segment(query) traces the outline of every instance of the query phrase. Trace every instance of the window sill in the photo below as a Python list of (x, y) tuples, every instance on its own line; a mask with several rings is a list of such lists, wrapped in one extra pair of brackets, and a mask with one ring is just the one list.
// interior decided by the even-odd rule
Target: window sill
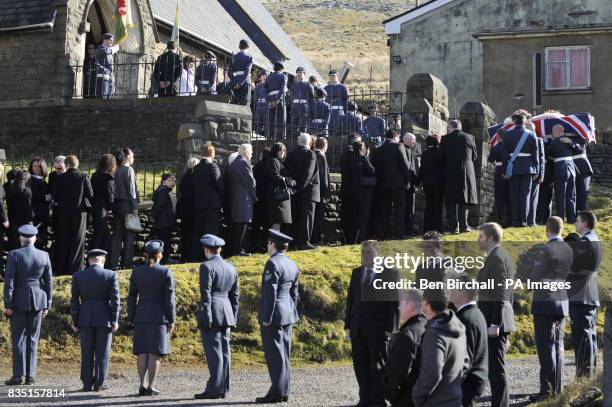
[(544, 96), (551, 95), (564, 95), (585, 94), (590, 94), (594, 93), (592, 88), (587, 88), (585, 89), (571, 89), (549, 90), (544, 90), (543, 93)]

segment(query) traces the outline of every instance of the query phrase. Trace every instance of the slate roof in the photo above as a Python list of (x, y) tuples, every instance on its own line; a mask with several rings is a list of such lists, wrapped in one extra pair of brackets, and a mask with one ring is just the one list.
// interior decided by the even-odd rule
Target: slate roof
[(40, 24), (53, 22), (55, 9), (53, 0), (0, 0), (0, 30), (8, 30)]

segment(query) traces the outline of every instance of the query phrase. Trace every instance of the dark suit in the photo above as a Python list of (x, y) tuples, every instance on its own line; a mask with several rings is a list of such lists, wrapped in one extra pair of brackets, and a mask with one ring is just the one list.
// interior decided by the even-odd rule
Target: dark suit
[(325, 211), (327, 202), (328, 202), (331, 195), (330, 188), (329, 166), (325, 154), (319, 150), (315, 150), (319, 175), (320, 189), (320, 201), (315, 204), (315, 213), (312, 236), (311, 240), (313, 244), (318, 244), (322, 242), (322, 235)]
[(214, 161), (204, 158), (193, 168), (194, 212), (194, 233), (192, 241), (194, 257), (197, 259), (203, 258), (202, 250), (199, 241), (204, 234), (218, 234), (222, 205), (224, 198), (225, 187), (219, 166)]
[(366, 177), (371, 178), (376, 176), (375, 170), (367, 156), (364, 155), (352, 154), (348, 162), (349, 174), (343, 184), (346, 184), (344, 201), (345, 199), (347, 205), (351, 205), (347, 208), (346, 215), (351, 217), (347, 220), (354, 229), (348, 230), (353, 235), (345, 235), (346, 243), (351, 244), (360, 243), (368, 238), (370, 234), (369, 227), (373, 196), (376, 187), (363, 185), (362, 178)]
[(418, 145), (412, 147), (404, 146), (410, 171), (410, 179), (406, 186), (405, 210), (404, 224), (405, 224), (403, 235), (411, 235), (415, 233), (414, 228), (415, 198), (415, 185), (417, 182), (417, 166), (416, 149)]
[(356, 208), (355, 201), (349, 198), (349, 188), (348, 188), (350, 177), (352, 176), (350, 164), (353, 155), (354, 155), (352, 147), (349, 145), (342, 153), (340, 156), (340, 171), (341, 175), (340, 196), (341, 203), (340, 210), (341, 225), (345, 243), (354, 242), (354, 236), (356, 236), (357, 225), (355, 223), (353, 214)]
[(514, 296), (511, 288), (506, 289), (504, 284), (507, 279), (514, 279), (515, 271), (512, 259), (506, 250), (500, 246), (496, 246), (486, 257), (483, 268), (479, 271), (478, 282), (484, 282), (491, 279), (495, 282), (495, 288), (491, 290), (480, 290), (478, 306), (485, 318), (487, 327), (494, 325), (499, 327), (499, 337), (488, 337), (488, 367), (492, 396), (492, 406), (509, 406), (509, 393), (506, 372), (505, 360), (508, 347), (508, 335), (516, 330), (514, 319), (513, 302)]
[(34, 378), (36, 376), (38, 343), (43, 310), (50, 309), (52, 300), (52, 269), (49, 257), (46, 252), (37, 249), (32, 245), (11, 251), (8, 255), (4, 288), (4, 308), (13, 310), (13, 314), (10, 318), (12, 350), (12, 359), (13, 377), (25, 376)]
[(153, 206), (152, 210), (153, 222), (153, 232), (157, 239), (161, 240), (164, 244), (165, 251), (169, 257), (171, 247), (170, 245), (172, 232), (176, 224), (176, 199), (171, 189), (164, 185), (160, 185), (153, 194)]
[[(300, 272), (296, 264), (283, 253), (277, 252), (271, 256), (266, 263), (262, 277), (260, 305), (258, 317), (266, 362), (272, 383), (266, 396), (271, 398), (290, 397), (290, 360), (292, 336), (292, 325), (299, 320), (297, 309), (298, 295), (298, 280)], [(264, 327), (263, 322), (270, 325)]]
[(469, 369), (465, 372), (462, 384), (463, 401), (462, 402), (463, 407), (468, 407), (475, 406), (477, 398), (485, 392), (487, 381), (488, 383), (488, 345), (487, 324), (483, 315), (476, 304), (467, 304), (457, 311), (457, 316), (464, 325), (466, 330), (466, 335), (467, 351), (470, 362)]
[(351, 353), (356, 377), (359, 387), (359, 395), (360, 403), (365, 405), (374, 404), (384, 405), (384, 375), (388, 357), (388, 339), (387, 334), (395, 331), (398, 320), (398, 301), (382, 301), (373, 287), (374, 280), (378, 278), (395, 278), (395, 270), (386, 270), (379, 275), (372, 270), (367, 271), (364, 267), (353, 268), (348, 290), (344, 328), (349, 330), (352, 349)]
[(320, 202), (321, 196), (318, 164), (315, 152), (303, 146), (299, 146), (289, 153), (288, 153), (285, 165), (291, 176), (297, 183), (296, 188), (297, 191), (292, 200), (292, 217), (295, 223), (296, 246), (301, 247), (310, 243), (314, 223), (315, 209), (316, 203)]
[(425, 207), (423, 232), (434, 231), (442, 232), (443, 228), (442, 223), (443, 199), (444, 195), (444, 179), (443, 158), (439, 147), (430, 147), (424, 151), (421, 157), (421, 164), (418, 171), (417, 179), (417, 183), (422, 185), (426, 201)]
[(200, 289), (201, 301), (199, 309), (198, 321), (210, 376), (204, 391), (210, 394), (224, 394), (229, 391), (231, 358), (230, 347), (230, 328), (236, 327), (240, 293), (236, 270), (231, 264), (223, 260), (220, 255), (215, 255), (200, 265)]
[[(159, 97), (170, 96), (175, 96), (177, 91), (175, 85), (179, 86), (176, 80), (180, 81), (182, 69), (181, 58), (178, 54), (170, 50), (168, 50), (159, 56), (155, 64), (153, 74), (157, 85), (159, 89)], [(160, 87), (160, 82), (170, 82), (170, 85), (164, 88)]]
[[(540, 393), (558, 395), (563, 387), (564, 353), (564, 345), (563, 340), (564, 334), (565, 318), (568, 314), (568, 303), (567, 292), (563, 287), (555, 291), (546, 289), (534, 290), (531, 311), (534, 316), (534, 326), (536, 347), (540, 364)], [(571, 247), (560, 238), (556, 237), (549, 240), (548, 244), (541, 248), (535, 261), (530, 279), (535, 282), (552, 282), (556, 283), (565, 282), (572, 266), (573, 254)]]
[(32, 193), (29, 187), (19, 188), (15, 185), (11, 185), (8, 190), (6, 198), (8, 219), (9, 223), (9, 230), (8, 249), (13, 250), (21, 247), (19, 240), (19, 235), (18, 230), (23, 224), (31, 223), (33, 219), (32, 200)]
[(135, 171), (132, 166), (118, 165), (115, 175), (115, 197), (113, 205), (112, 243), (108, 267), (113, 268), (119, 266), (119, 259), (121, 256), (122, 261), (122, 265), (125, 269), (132, 267), (134, 252), (134, 247), (135, 233), (128, 230), (125, 226), (125, 220), (127, 215), (137, 211), (140, 199)]
[(386, 367), (385, 380), (385, 393), (386, 397), (391, 403), (393, 407), (413, 407), (414, 405), (411, 398), (412, 388), (417, 379), (420, 368), (420, 350), (422, 338), (424, 334), (427, 321), (423, 315), (419, 314), (405, 321), (391, 340), (388, 363)]
[(180, 242), (181, 258), (182, 262), (189, 262), (194, 260), (192, 239), (194, 234), (193, 229), (194, 210), (193, 208), (194, 196), (193, 173), (193, 169), (189, 169), (181, 176), (177, 190), (177, 216), (180, 220), (180, 230), (181, 238)]
[[(45, 249), (47, 245), (47, 230), (50, 220), (50, 203), (45, 196), (51, 192), (48, 183), (43, 178), (32, 175), (29, 180), (28, 185), (32, 193), (31, 202), (33, 214), (33, 225), (40, 225), (38, 228), (39, 231), (37, 237), (36, 245), (38, 248)], [(22, 225), (14, 225), (18, 227)]]
[(229, 167), (227, 172), (228, 182), (228, 195), (230, 209), (231, 225), (231, 241), (230, 246), (231, 254), (237, 255), (244, 251), (247, 228), (253, 219), (255, 202), (257, 198), (256, 193), (256, 183), (251, 165), (246, 159), (239, 155), (236, 158)]
[[(388, 138), (385, 143), (373, 152), (371, 158), (372, 163), (376, 171), (376, 175), (378, 180), (378, 189), (381, 195), (381, 212), (379, 218), (379, 232), (380, 238), (388, 239), (393, 237), (398, 238), (403, 234), (405, 219), (405, 195), (406, 187), (411, 180), (412, 176), (410, 165), (407, 158), (405, 149), (403, 145)], [(391, 226), (392, 222), (395, 226), (393, 233), (391, 231)], [(395, 217), (391, 216), (395, 210)]]
[(73, 325), (80, 329), (81, 356), (81, 378), (84, 388), (91, 389), (93, 385), (97, 388), (102, 387), (107, 375), (109, 363), (112, 339), (112, 325), (118, 323), (120, 302), (118, 277), (114, 271), (103, 269), (100, 265), (94, 264), (74, 274), (72, 278), (71, 313)]
[(57, 274), (63, 274), (72, 275), (81, 269), (83, 265), (83, 255), (85, 244), (85, 239), (87, 215), (87, 210), (93, 197), (93, 192), (89, 177), (84, 173), (70, 167), (66, 172), (57, 176), (54, 182), (52, 193), (55, 204), (54, 215), (57, 220), (56, 226), (55, 249), (55, 270)]
[(106, 172), (100, 172), (96, 171), (92, 176), (91, 180), (93, 193), (92, 211), (93, 227), (93, 237), (89, 244), (89, 249), (101, 249), (110, 251), (111, 245), (111, 234), (109, 228), (108, 213), (111, 209), (114, 202), (114, 176)]

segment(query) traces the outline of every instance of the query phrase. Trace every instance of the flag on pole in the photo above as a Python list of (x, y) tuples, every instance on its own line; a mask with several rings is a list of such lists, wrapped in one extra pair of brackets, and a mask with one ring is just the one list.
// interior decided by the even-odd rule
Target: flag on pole
[(176, 7), (176, 11), (174, 25), (171, 36), (171, 41), (175, 42), (177, 46), (177, 50), (181, 51), (180, 50), (180, 36), (179, 29), (180, 31), (179, 24), (179, 0), (177, 0)]
[(116, 21), (115, 24), (115, 44), (120, 44), (128, 38), (128, 29), (132, 28), (133, 24), (131, 12), (131, 7), (130, 0), (117, 0), (117, 13), (115, 17)]

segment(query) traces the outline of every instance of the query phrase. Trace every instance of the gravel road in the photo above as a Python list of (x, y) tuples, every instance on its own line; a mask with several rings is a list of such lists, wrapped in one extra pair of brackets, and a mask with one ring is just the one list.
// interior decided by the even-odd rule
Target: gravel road
[[(164, 393), (151, 397), (137, 397), (137, 376), (134, 370), (113, 370), (107, 382), (109, 389), (101, 393), (82, 393), (77, 391), (81, 386), (77, 371), (71, 376), (61, 372), (53, 374), (42, 370), (35, 386), (24, 386), (14, 387), (0, 386), (0, 406), (127, 406), (131, 405), (144, 406), (244, 406), (252, 404), (255, 397), (265, 393), (269, 385), (269, 378), (266, 370), (234, 370), (232, 378), (232, 390), (226, 399), (220, 400), (197, 401), (192, 398), (194, 394), (202, 391), (208, 374), (204, 366), (188, 370), (169, 369), (163, 370), (163, 365), (157, 387)], [(295, 368), (292, 373), (292, 396), (290, 401), (282, 406), (325, 406), (351, 406), (358, 402), (358, 393), (353, 371), (350, 366), (323, 367)], [(527, 397), (538, 390), (539, 365), (536, 358), (531, 357), (523, 359), (516, 359), (508, 361), (511, 396), (511, 405), (516, 406), (528, 406)], [(32, 390), (45, 388), (64, 390), (64, 397), (49, 398), (21, 397), (8, 397), (9, 390)], [(574, 373), (573, 360), (566, 360), (566, 382), (572, 381)], [(488, 405), (486, 395), (479, 405)], [(0, 367), (2, 372), (6, 374), (6, 367)], [(7, 376), (3, 374), (2, 381)]]

